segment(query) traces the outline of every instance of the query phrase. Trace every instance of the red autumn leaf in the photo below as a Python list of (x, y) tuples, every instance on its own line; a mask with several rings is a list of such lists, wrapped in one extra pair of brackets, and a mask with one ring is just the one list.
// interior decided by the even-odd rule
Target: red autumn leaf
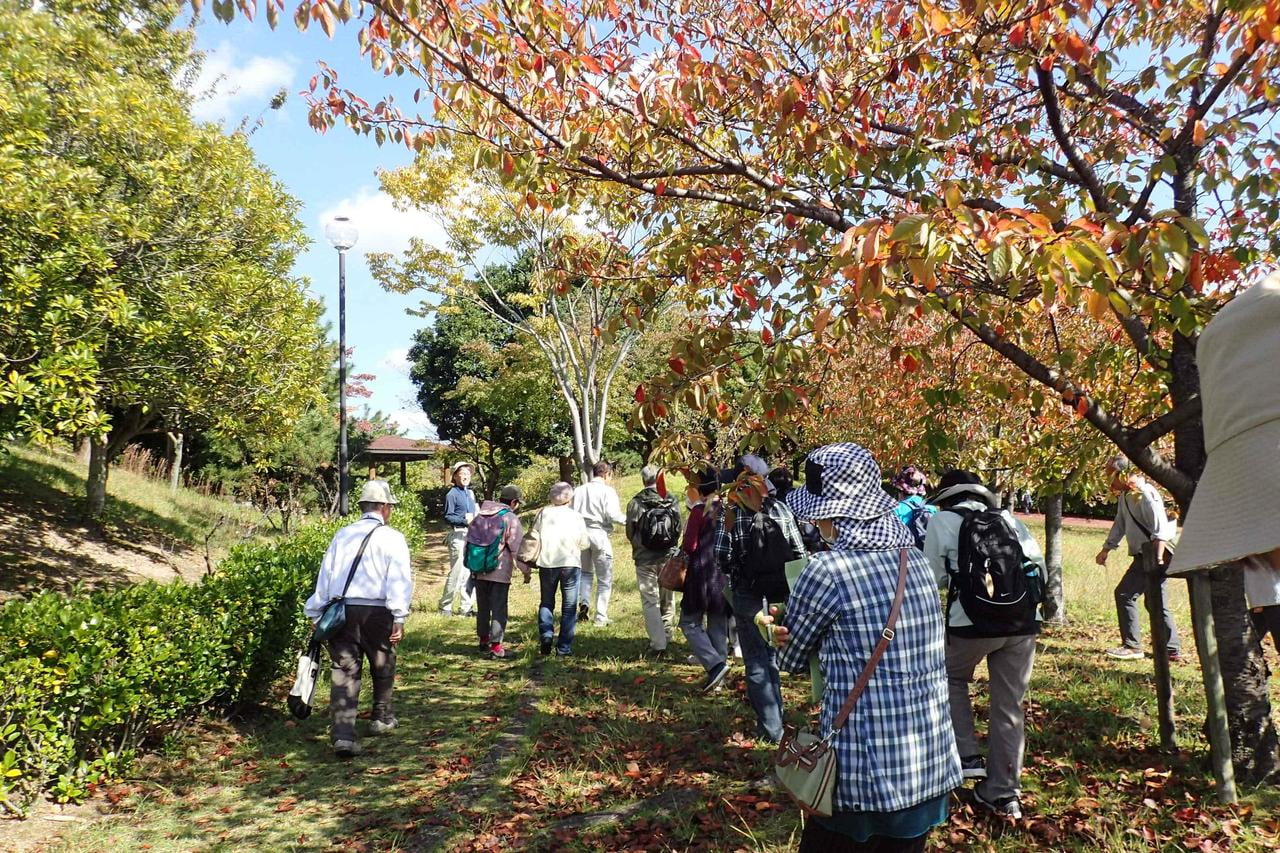
[(920, 368), (920, 361), (913, 355), (909, 353), (903, 357), (902, 364), (902, 369), (907, 373), (913, 373)]
[(1011, 44), (1016, 47), (1020, 47), (1024, 45), (1026, 40), (1026, 26), (1024, 22), (1019, 22), (1012, 27), (1009, 34), (1009, 39)]
[(672, 371), (683, 376), (685, 372), (685, 362), (683, 358), (677, 357), (673, 357), (668, 360), (668, 363)]
[(760, 337), (765, 345), (771, 345), (773, 341), (774, 337), (772, 330), (767, 327), (761, 329)]

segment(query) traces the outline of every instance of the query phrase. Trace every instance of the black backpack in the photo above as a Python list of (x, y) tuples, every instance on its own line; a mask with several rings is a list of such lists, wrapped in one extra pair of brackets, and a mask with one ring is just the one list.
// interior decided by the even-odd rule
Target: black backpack
[(947, 610), (957, 598), (972, 622), (973, 628), (962, 627), (949, 629), (956, 633), (982, 637), (1015, 636), (1038, 633), (1036, 611), (1044, 596), (1044, 579), (1038, 564), (1026, 559), (1016, 534), (1001, 512), (993, 509), (979, 510), (952, 508), (945, 510), (961, 515), (963, 520), (959, 529), (957, 562), (946, 566), (949, 578)]
[(784, 565), (803, 556), (803, 550), (797, 550), (784, 534), (779, 516), (790, 511), (773, 497), (765, 497), (761, 510), (750, 517), (745, 536), (741, 543), (741, 552), (735, 582), (748, 592), (761, 596), (771, 602), (786, 602), (789, 592)]
[(641, 545), (647, 550), (661, 552), (669, 551), (678, 543), (681, 529), (679, 512), (673, 499), (669, 498), (646, 506), (637, 523), (638, 533)]

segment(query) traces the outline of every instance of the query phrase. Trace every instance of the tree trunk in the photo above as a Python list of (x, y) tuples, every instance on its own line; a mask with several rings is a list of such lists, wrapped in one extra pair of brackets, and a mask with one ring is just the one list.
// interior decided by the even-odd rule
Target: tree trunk
[(105, 508), (106, 492), (109, 470), (108, 443), (107, 438), (95, 437), (88, 440), (90, 447), (88, 472), (86, 484), (86, 515), (89, 520), (96, 521), (100, 518)]
[(171, 432), (167, 434), (171, 443), (170, 488), (171, 493), (176, 494), (181, 484), (181, 470), (183, 461), (184, 443), (184, 435), (180, 432)]
[(574, 479), (575, 465), (573, 457), (569, 456), (561, 456), (558, 458), (559, 470), (559, 476), (561, 481), (572, 483)]
[[(1247, 785), (1260, 783), (1280, 769), (1280, 743), (1271, 714), (1267, 668), (1260, 644), (1249, 619), (1243, 591), (1242, 569), (1234, 566), (1212, 571), (1212, 612), (1225, 691), (1233, 761), (1237, 782)], [(1170, 392), (1175, 406), (1184, 403), (1199, 392), (1198, 366), (1195, 359), (1195, 343), (1179, 333), (1174, 333), (1172, 346)], [(1201, 419), (1197, 418), (1179, 426), (1174, 433), (1175, 466), (1195, 481), (1201, 476), (1206, 457)], [(1179, 509), (1184, 520), (1192, 497), (1179, 495)]]
[(1066, 618), (1065, 598), (1063, 580), (1062, 549), (1062, 532), (1064, 493), (1059, 488), (1045, 498), (1045, 554), (1048, 574), (1044, 601), (1042, 610), (1045, 620), (1051, 622), (1064, 622)]
[(1212, 613), (1225, 691), (1233, 764), (1237, 781), (1245, 785), (1259, 784), (1280, 773), (1280, 743), (1272, 717), (1268, 688), (1269, 671), (1245, 604), (1242, 568), (1235, 565), (1221, 567), (1211, 572)]

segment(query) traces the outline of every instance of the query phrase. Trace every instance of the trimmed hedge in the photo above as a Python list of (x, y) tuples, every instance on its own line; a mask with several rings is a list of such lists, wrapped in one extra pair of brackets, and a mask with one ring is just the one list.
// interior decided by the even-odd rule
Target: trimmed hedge
[[(60, 802), (83, 798), (96, 783), (120, 775), (141, 745), (175, 723), (205, 709), (223, 709), (261, 702), (289, 668), (309, 629), (301, 607), (314, 587), (316, 571), (337, 523), (311, 525), (279, 543), (238, 547), (205, 579), (196, 585), (147, 583), (69, 597), (52, 593), (0, 605), (0, 805), (19, 814), (44, 790)], [(408, 504), (392, 520), (414, 547), (422, 542), (421, 513)]]

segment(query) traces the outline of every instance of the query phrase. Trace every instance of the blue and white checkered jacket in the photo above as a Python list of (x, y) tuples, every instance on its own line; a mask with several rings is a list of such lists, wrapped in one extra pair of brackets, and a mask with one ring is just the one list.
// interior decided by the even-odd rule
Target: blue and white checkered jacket
[[(836, 736), (838, 779), (833, 803), (837, 810), (888, 812), (908, 808), (948, 792), (962, 783), (962, 774), (950, 719), (945, 664), (944, 631), (934, 577), (920, 552), (909, 547), (909, 568), (903, 603), (895, 635), (844, 728)], [(895, 591), (899, 554), (897, 549), (878, 551), (830, 551), (814, 555), (797, 581), (788, 602), (785, 621), (791, 636), (779, 659), (780, 668), (793, 672), (806, 671), (810, 654), (816, 650), (826, 683), (822, 701), (821, 730), (826, 735), (883, 631)]]

